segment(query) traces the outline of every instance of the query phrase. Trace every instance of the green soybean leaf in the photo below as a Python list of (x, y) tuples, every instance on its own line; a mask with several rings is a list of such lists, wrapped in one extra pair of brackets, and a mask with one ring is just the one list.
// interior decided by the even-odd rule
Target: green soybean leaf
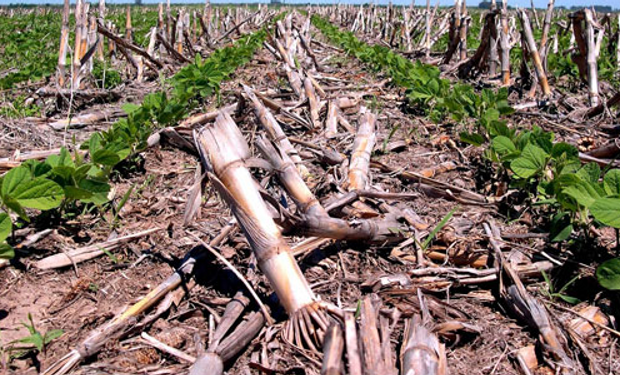
[(492, 140), (492, 147), (498, 154), (503, 155), (514, 152), (517, 150), (514, 144), (508, 137), (499, 135)]
[(620, 169), (614, 169), (607, 172), (604, 177), (604, 186), (605, 192), (609, 195), (620, 195)]
[(98, 206), (100, 206), (108, 202), (109, 201), (107, 193), (94, 193), (91, 197), (83, 199), (81, 199), (82, 202), (87, 203), (93, 203)]
[(0, 191), (3, 197), (8, 197), (12, 196), (14, 190), (27, 181), (31, 180), (31, 175), (29, 170), (23, 167), (17, 167), (7, 172), (2, 181), (2, 186)]
[(140, 109), (140, 106), (135, 104), (130, 103), (126, 103), (121, 106), (121, 107), (124, 112), (128, 114), (132, 114), (131, 113), (136, 111), (136, 110)]
[(561, 192), (573, 198), (581, 205), (587, 208), (589, 208), (594, 204), (596, 200), (600, 198), (600, 195), (593, 185), (587, 182), (582, 182), (566, 188)]
[(64, 190), (57, 184), (50, 180), (42, 178), (36, 178), (29, 181), (24, 182), (11, 191), (10, 197), (24, 207), (36, 209), (47, 210), (58, 207), (64, 197)]
[(607, 261), (603, 263), (597, 268), (596, 272), (596, 276), (598, 281), (601, 286), (607, 289), (612, 290), (620, 290), (620, 258), (616, 258)]
[(535, 145), (528, 143), (523, 150), (520, 157), (512, 161), (510, 167), (516, 175), (523, 178), (527, 178), (531, 177), (540, 171), (545, 167), (548, 154), (541, 148)]
[(120, 159), (118, 155), (113, 151), (105, 149), (101, 149), (92, 154), (91, 157), (93, 162), (99, 164), (109, 166), (113, 166), (119, 163)]
[(89, 191), (78, 187), (72, 186), (69, 185), (64, 187), (65, 196), (67, 199), (80, 200), (86, 199), (92, 197), (92, 192)]
[(573, 230), (572, 222), (571, 222), (569, 213), (564, 212), (555, 214), (551, 222), (550, 232), (549, 237), (552, 242), (558, 242), (566, 240), (569, 237)]
[(106, 194), (110, 191), (111, 187), (108, 183), (102, 181), (98, 181), (90, 179), (85, 179), (79, 182), (79, 187), (92, 193), (106, 193)]
[(567, 143), (563, 142), (559, 142), (554, 144), (551, 151), (551, 155), (555, 158), (561, 157), (563, 154), (570, 158), (577, 158), (579, 152), (577, 148)]
[(67, 149), (63, 147), (58, 155), (50, 155), (46, 160), (47, 163), (53, 167), (61, 166), (65, 166), (74, 168), (75, 164), (70, 154)]
[(510, 167), (515, 174), (519, 177), (524, 178), (529, 178), (535, 175), (539, 170), (538, 166), (535, 163), (528, 159), (523, 157), (519, 157), (511, 162)]
[(0, 259), (11, 259), (15, 257), (14, 249), (9, 245), (5, 242), (1, 242), (3, 243), (0, 243)]
[(462, 132), (460, 134), (460, 138), (462, 142), (470, 144), (478, 147), (482, 145), (485, 141), (484, 137), (481, 135), (476, 133)]
[(584, 181), (592, 183), (597, 184), (599, 180), (601, 171), (598, 164), (592, 162), (592, 163), (585, 164), (582, 168), (578, 170), (576, 174)]
[(0, 242), (4, 241), (10, 234), (12, 230), (12, 224), (11, 219), (9, 215), (5, 213), (0, 213)]
[(590, 211), (594, 218), (604, 224), (614, 228), (620, 228), (620, 198), (600, 198), (595, 200), (595, 201), (590, 208)]

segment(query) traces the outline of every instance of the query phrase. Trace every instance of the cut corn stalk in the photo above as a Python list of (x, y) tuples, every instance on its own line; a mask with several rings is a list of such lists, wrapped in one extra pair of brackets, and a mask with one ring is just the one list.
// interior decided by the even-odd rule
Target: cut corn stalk
[(537, 46), (534, 37), (529, 19), (525, 10), (521, 9), (519, 13), (526, 44), (534, 66), (536, 74), (544, 96), (550, 96), (551, 91)]
[(402, 345), (400, 358), (401, 362), (401, 367), (403, 374), (412, 375), (445, 375), (447, 372), (445, 346), (440, 343), (436, 334), (432, 332), (429, 321), (430, 315), (421, 293), (418, 288), (418, 297), (424, 318), (422, 318), (419, 314), (415, 314), (411, 320), (406, 321), (404, 336), (404, 340)]
[(264, 138), (260, 137), (256, 140), (258, 148), (276, 172), (282, 184), (299, 209), (302, 218), (301, 222), (295, 224), (296, 232), (308, 236), (328, 238), (339, 240), (356, 240), (361, 241), (366, 240), (382, 243), (401, 239), (400, 234), (393, 229), (400, 227), (395, 215), (388, 215), (379, 220), (361, 220), (355, 226), (342, 219), (330, 217), (327, 212), (307, 186), (299, 174), (288, 156)]
[(497, 267), (499, 271), (499, 291), (506, 307), (512, 311), (516, 317), (523, 321), (539, 333), (545, 351), (548, 356), (547, 364), (554, 369), (556, 373), (567, 374), (572, 374), (580, 367), (579, 362), (571, 357), (567, 339), (560, 327), (553, 323), (545, 306), (528, 292), (511, 264), (505, 260), (498, 243), (500, 236), (499, 230), (491, 224), (484, 223), (484, 229), (494, 250)]
[[(285, 241), (258, 189), (258, 185), (244, 164), (244, 160), (250, 157), (250, 151), (234, 121), (229, 115), (222, 113), (216, 120), (213, 126), (205, 127), (195, 135), (196, 142), (210, 179), (222, 197), (229, 205), (253, 250), (260, 269), (264, 272), (281, 303), (292, 318), (289, 324), (296, 328), (285, 331), (294, 333), (290, 338), (302, 346), (316, 348), (315, 344), (321, 342), (326, 329), (328, 318), (317, 306), (317, 299), (314, 294), (293, 257), (290, 247)], [(314, 328), (315, 322), (320, 328)]]
[(252, 89), (245, 85), (243, 87), (246, 94), (250, 99), (255, 109), (255, 113), (260, 122), (272, 141), (277, 142), (281, 149), (285, 151), (286, 153), (296, 165), (297, 169), (302, 176), (305, 176), (309, 173), (307, 169), (303, 164), (301, 159), (297, 151), (293, 146), (280, 126), (274, 116), (257, 97)]
[(360, 110), (360, 118), (349, 166), (349, 172), (348, 176), (349, 180), (348, 191), (357, 190), (364, 190), (368, 184), (368, 175), (370, 160), (375, 143), (375, 115), (368, 111), (363, 106)]
[(223, 363), (235, 356), (259, 333), (265, 322), (265, 318), (263, 314), (258, 312), (251, 313), (246, 320), (239, 324), (235, 330), (227, 337), (224, 339), (225, 336), (247, 307), (249, 301), (240, 291), (228, 304), (224, 314), (217, 327), (216, 331), (211, 339), (211, 343), (207, 351), (199, 356), (190, 370), (189, 375), (219, 375), (223, 373)]
[(80, 361), (97, 353), (105, 344), (108, 340), (119, 335), (126, 330), (133, 320), (152, 306), (173, 290), (177, 288), (186, 277), (192, 274), (196, 262), (201, 254), (196, 254), (188, 258), (179, 268), (176, 272), (152, 290), (138, 302), (125, 310), (103, 326), (91, 332), (85, 340), (80, 343), (77, 347), (46, 369), (41, 375), (61, 375), (68, 374)]
[(65, 267), (95, 258), (117, 248), (124, 243), (134, 239), (143, 237), (162, 230), (163, 228), (152, 228), (147, 230), (95, 244), (80, 248), (52, 255), (42, 259), (35, 263), (34, 266), (39, 269), (52, 269)]
[(500, 62), (502, 74), (502, 83), (505, 85), (509, 85), (511, 80), (510, 65), (510, 40), (509, 42), (510, 34), (508, 20), (507, 0), (502, 0), (502, 8), (500, 12), (500, 48), (501, 52), (500, 57)]
[(332, 138), (336, 136), (338, 132), (337, 126), (338, 122), (338, 112), (337, 114), (338, 109), (334, 101), (330, 101), (328, 105), (328, 112), (327, 112), (325, 136), (327, 139)]
[(284, 66), (287, 78), (292, 89), (295, 94), (302, 102), (305, 98), (305, 93), (303, 89), (302, 78), (297, 69), (292, 69), (287, 65)]
[(323, 349), (324, 355), (321, 372), (321, 375), (339, 375), (343, 374), (342, 357), (344, 350), (344, 339), (342, 330), (339, 324), (334, 323), (329, 328), (326, 335)]
[(314, 86), (310, 78), (306, 77), (304, 81), (304, 85), (305, 93), (308, 99), (310, 110), (310, 118), (314, 128), (320, 128), (319, 109), (319, 102), (315, 91)]
[(63, 9), (59, 53), (58, 61), (57, 80), (58, 86), (62, 88), (65, 84), (66, 76), (66, 60), (68, 48), (69, 40), (69, 29), (70, 7), (70, 0), (65, 0)]

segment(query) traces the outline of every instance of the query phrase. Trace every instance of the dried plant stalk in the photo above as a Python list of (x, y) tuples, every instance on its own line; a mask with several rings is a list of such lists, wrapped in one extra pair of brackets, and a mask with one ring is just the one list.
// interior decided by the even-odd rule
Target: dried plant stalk
[(327, 116), (325, 126), (325, 137), (329, 139), (334, 137), (338, 134), (338, 130), (337, 126), (338, 122), (338, 109), (336, 104), (333, 100), (329, 102)]
[(552, 358), (546, 362), (560, 374), (572, 374), (579, 367), (579, 362), (571, 357), (567, 339), (563, 331), (552, 320), (545, 306), (536, 298), (530, 295), (520, 279), (518, 274), (510, 263), (505, 261), (497, 239), (501, 237), (498, 229), (491, 224), (484, 223), (484, 229), (494, 250), (497, 267), (499, 271), (499, 291), (505, 305), (517, 317), (539, 333), (546, 353)]
[(349, 172), (348, 177), (349, 181), (348, 190), (364, 190), (368, 184), (368, 175), (370, 160), (375, 143), (375, 115), (368, 111), (363, 106), (360, 110), (360, 118), (349, 166)]
[(308, 170), (304, 165), (297, 151), (291, 143), (272, 113), (266, 108), (262, 101), (258, 99), (254, 92), (250, 87), (243, 85), (244, 90), (246, 94), (250, 99), (255, 109), (255, 114), (266, 131), (269, 137), (272, 141), (277, 142), (281, 149), (292, 159), (301, 175), (304, 176), (308, 175)]
[(216, 119), (214, 126), (205, 128), (196, 135), (196, 141), (206, 167), (211, 173), (211, 179), (222, 196), (231, 207), (253, 250), (260, 268), (265, 274), (287, 312), (292, 314), (315, 301), (315, 296), (291, 254), (289, 246), (284, 240), (257, 188), (257, 184), (242, 161), (250, 157), (250, 151), (238, 128), (230, 116), (224, 113)]
[(507, 0), (503, 0), (502, 3), (503, 3), (502, 8), (500, 12), (500, 44), (501, 49), (500, 62), (502, 74), (502, 81), (504, 85), (510, 85), (510, 55), (509, 28), (508, 19)]
[(73, 54), (72, 71), (72, 86), (75, 90), (79, 88), (79, 74), (81, 65), (80, 61), (81, 55), (81, 43), (84, 21), (83, 10), (84, 4), (82, 0), (77, 0), (75, 10), (75, 37)]
[(536, 44), (529, 19), (525, 10), (521, 9), (519, 13), (527, 48), (531, 56), (537, 77), (544, 95), (547, 96), (551, 93), (547, 78)]
[(397, 240), (400, 236), (392, 230), (399, 226), (393, 215), (387, 215), (381, 220), (363, 220), (352, 226), (345, 220), (330, 217), (326, 210), (320, 203), (309, 189), (286, 154), (260, 136), (257, 140), (257, 145), (261, 152), (274, 168), (282, 184), (299, 209), (302, 219), (295, 227), (297, 234), (341, 240), (366, 240), (374, 242), (381, 242)]
[(335, 323), (329, 327), (326, 333), (323, 350), (324, 355), (321, 372), (321, 375), (339, 375), (343, 374), (342, 357), (344, 350), (344, 341), (342, 329), (340, 328), (339, 324)]
[(304, 81), (304, 85), (305, 93), (308, 99), (310, 110), (310, 118), (314, 128), (320, 128), (321, 126), (319, 115), (319, 100), (317, 97), (314, 86), (311, 79), (307, 76)]
[(416, 375), (446, 375), (446, 357), (444, 345), (440, 343), (437, 337), (423, 321), (419, 314), (415, 314), (412, 319), (406, 322), (404, 337), (404, 341), (401, 348), (401, 366), (403, 374)]
[(128, 5), (126, 8), (126, 19), (125, 38), (130, 42), (134, 41), (133, 40), (133, 32), (131, 16), (131, 9)]
[(596, 49), (595, 47), (594, 22), (592, 11), (586, 8), (582, 11), (585, 13), (586, 31), (587, 55), (587, 71), (589, 95), (590, 106), (595, 108), (599, 103), (599, 90)]
[(58, 64), (57, 77), (57, 82), (59, 87), (61, 88), (65, 85), (66, 75), (66, 62), (69, 40), (69, 29), (70, 7), (70, 0), (65, 0), (63, 8), (60, 41)]
[(63, 375), (69, 373), (80, 361), (93, 355), (99, 351), (105, 344), (110, 339), (122, 333), (130, 325), (133, 320), (163, 298), (167, 294), (178, 287), (185, 278), (193, 272), (194, 266), (198, 256), (188, 258), (176, 272), (152, 290), (138, 302), (127, 309), (103, 326), (93, 331), (73, 350), (46, 369), (41, 375)]
[(539, 49), (541, 54), (541, 58), (545, 63), (547, 54), (546, 52), (548, 49), (547, 45), (553, 14), (555, 0), (549, 0), (547, 9), (545, 15), (540, 43)]

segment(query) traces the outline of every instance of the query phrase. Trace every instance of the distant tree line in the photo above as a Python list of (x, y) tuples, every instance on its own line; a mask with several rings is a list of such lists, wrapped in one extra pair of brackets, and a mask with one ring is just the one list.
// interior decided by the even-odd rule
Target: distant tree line
[[(595, 5), (589, 8), (593, 8), (596, 12), (605, 13), (609, 13), (614, 11), (614, 7), (610, 6), (599, 5)], [(557, 6), (554, 8), (560, 9), (564, 9), (572, 11), (576, 11), (585, 8), (582, 6), (573, 6), (569, 8), (564, 6)], [(491, 1), (481, 1), (478, 6), (478, 8), (483, 9), (491, 9)], [(501, 4), (501, 0), (497, 0), (498, 6)], [(509, 9), (513, 7), (508, 6)]]

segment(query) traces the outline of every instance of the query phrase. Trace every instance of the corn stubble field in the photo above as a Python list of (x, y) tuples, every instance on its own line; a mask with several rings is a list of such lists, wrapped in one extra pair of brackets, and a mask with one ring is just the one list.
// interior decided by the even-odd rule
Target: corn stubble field
[(620, 374), (617, 320), (620, 316), (620, 171), (617, 159), (620, 155), (620, 16), (583, 9), (569, 12), (561, 9), (515, 9), (493, 2), (489, 10), (473, 9), (460, 0), (452, 7), (422, 6), (223, 6), (205, 5), (107, 6), (103, 0), (96, 4), (79, 2), (58, 7), (0, 7), (0, 372), (11, 374), (353, 374)]

